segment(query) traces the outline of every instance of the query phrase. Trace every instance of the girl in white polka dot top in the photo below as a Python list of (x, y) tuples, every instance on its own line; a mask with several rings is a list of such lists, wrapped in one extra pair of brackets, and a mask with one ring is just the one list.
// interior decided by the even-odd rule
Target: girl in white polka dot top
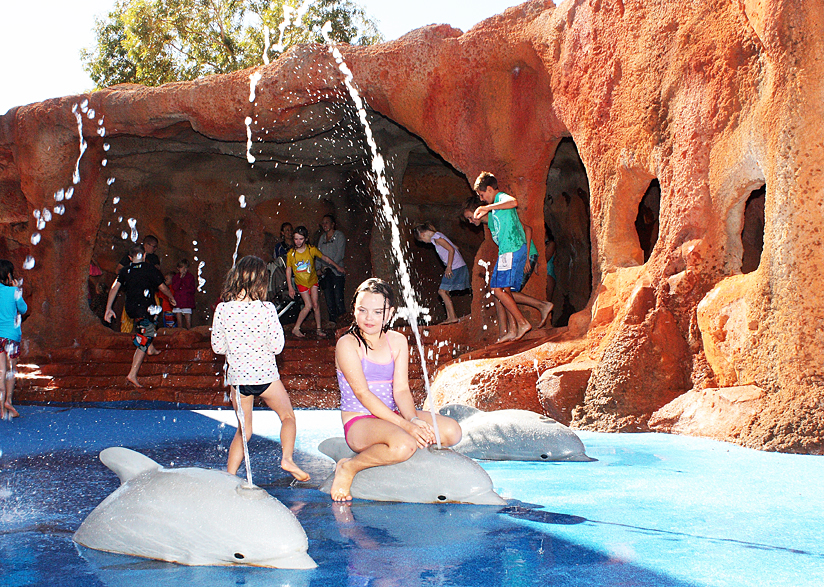
[(231, 387), (232, 401), (237, 414), (239, 402), (244, 418), (243, 429), (238, 415), (238, 428), (229, 450), (227, 467), (228, 473), (235, 474), (244, 458), (243, 443), (244, 427), (247, 440), (251, 437), (254, 398), (258, 396), (277, 413), (281, 421), (282, 468), (300, 481), (307, 481), (310, 477), (294, 463), (293, 456), (296, 434), (296, 421), (289, 397), (280, 379), (275, 358), (284, 348), (284, 334), (274, 304), (265, 301), (268, 283), (266, 264), (257, 256), (245, 256), (227, 274), (222, 294), (223, 303), (218, 304), (214, 315), (210, 342), (214, 353), (226, 355), (227, 369), (226, 381)]

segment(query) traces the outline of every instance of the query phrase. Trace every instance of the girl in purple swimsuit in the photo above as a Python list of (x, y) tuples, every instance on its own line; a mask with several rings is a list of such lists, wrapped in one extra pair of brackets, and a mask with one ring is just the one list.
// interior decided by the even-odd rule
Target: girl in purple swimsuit
[[(406, 337), (400, 333), (389, 330), (388, 324), (395, 310), (394, 293), (387, 283), (379, 279), (371, 278), (362, 283), (355, 292), (352, 327), (336, 344), (336, 365), (341, 397), (342, 420), (347, 444), (357, 455), (349, 459), (341, 459), (337, 465), (331, 491), (334, 501), (351, 501), (350, 488), (355, 474), (363, 469), (402, 462), (410, 458), (419, 447), (424, 448), (436, 442), (431, 413), (416, 410), (408, 382), (408, 345)], [(462, 431), (457, 422), (447, 417), (437, 415), (442, 447), (452, 446), (461, 440)]]

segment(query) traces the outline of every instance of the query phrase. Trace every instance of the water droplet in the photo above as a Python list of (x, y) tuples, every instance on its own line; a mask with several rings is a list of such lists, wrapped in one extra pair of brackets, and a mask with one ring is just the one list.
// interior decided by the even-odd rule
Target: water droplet
[(84, 99), (81, 103), (80, 105), (81, 111), (85, 113), (88, 109), (89, 103), (88, 99)]
[(133, 218), (129, 218), (127, 222), (131, 229), (131, 241), (136, 243), (138, 239), (138, 232), (136, 226), (137, 220)]
[(65, 206), (61, 204), (54, 207), (54, 212), (59, 215), (63, 215), (65, 212)]
[(47, 222), (51, 221), (52, 217), (51, 211), (47, 208), (44, 208), (42, 214), (42, 218)]
[(103, 150), (107, 152), (108, 152), (110, 148), (110, 144), (106, 143), (104, 143), (103, 146)]
[(115, 181), (116, 179), (113, 177), (107, 179), (107, 185), (112, 185)]
[(121, 238), (124, 240), (128, 240), (129, 236), (129, 234), (125, 231), (124, 230), (121, 234)]
[(31, 239), (31, 244), (36, 245), (40, 242), (41, 238), (41, 234), (38, 232), (36, 232), (32, 234)]
[(239, 203), (241, 208), (245, 208), (246, 206), (246, 200), (244, 195), (242, 194), (241, 194), (238, 199), (239, 199)]
[(23, 264), (23, 269), (27, 270), (31, 270), (35, 265), (35, 260), (33, 256), (29, 255), (25, 260)]
[(120, 198), (121, 197), (115, 196), (112, 201), (113, 205), (119, 204)]
[(106, 165), (107, 167), (107, 161), (108, 163), (107, 159), (103, 159), (101, 162), (101, 165), (105, 167)]
[(66, 191), (65, 195), (65, 199), (70, 200), (72, 197), (74, 193), (74, 189), (73, 187), (69, 187)]
[(90, 120), (95, 118), (95, 112), (93, 109), (89, 109), (87, 115)]
[(65, 195), (65, 191), (61, 187), (54, 195), (54, 199), (59, 202), (64, 200)]

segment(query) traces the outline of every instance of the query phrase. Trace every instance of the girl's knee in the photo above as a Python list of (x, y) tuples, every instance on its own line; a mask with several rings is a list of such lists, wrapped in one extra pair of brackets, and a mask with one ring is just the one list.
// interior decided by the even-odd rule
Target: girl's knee
[(404, 462), (413, 456), (417, 449), (417, 444), (414, 438), (410, 435), (399, 436), (397, 439), (390, 443), (389, 447), (396, 462)]
[(462, 430), (458, 422), (451, 418), (445, 417), (439, 417), (438, 422), (442, 438), (442, 444), (449, 446), (453, 446), (462, 440)]

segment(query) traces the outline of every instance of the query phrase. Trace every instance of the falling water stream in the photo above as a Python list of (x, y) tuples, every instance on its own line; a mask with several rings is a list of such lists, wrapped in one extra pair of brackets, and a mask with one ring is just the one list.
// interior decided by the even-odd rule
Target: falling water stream
[(406, 305), (402, 315), (407, 319), (414, 334), (422, 368), (423, 380), (430, 409), (438, 448), (441, 448), (440, 436), (436, 417), (437, 411), (432, 397), (427, 368), (418, 323), (421, 315), (429, 312), (420, 305), (412, 287), (409, 269), (405, 258), (403, 244), (400, 237), (399, 221), (391, 205), (391, 195), (386, 178), (385, 161), (378, 151), (367, 116), (363, 101), (354, 85), (354, 78), (335, 43), (330, 37), (331, 23), (327, 21), (321, 31), (328, 46), (344, 78), (344, 83), (358, 112), (359, 119), (363, 127), (372, 157), (372, 170), (375, 174), (376, 184), (381, 197), (380, 204), (376, 208), (383, 220), (391, 229), (391, 240), (392, 248), (396, 255), (397, 269), (400, 280), (402, 297)]

